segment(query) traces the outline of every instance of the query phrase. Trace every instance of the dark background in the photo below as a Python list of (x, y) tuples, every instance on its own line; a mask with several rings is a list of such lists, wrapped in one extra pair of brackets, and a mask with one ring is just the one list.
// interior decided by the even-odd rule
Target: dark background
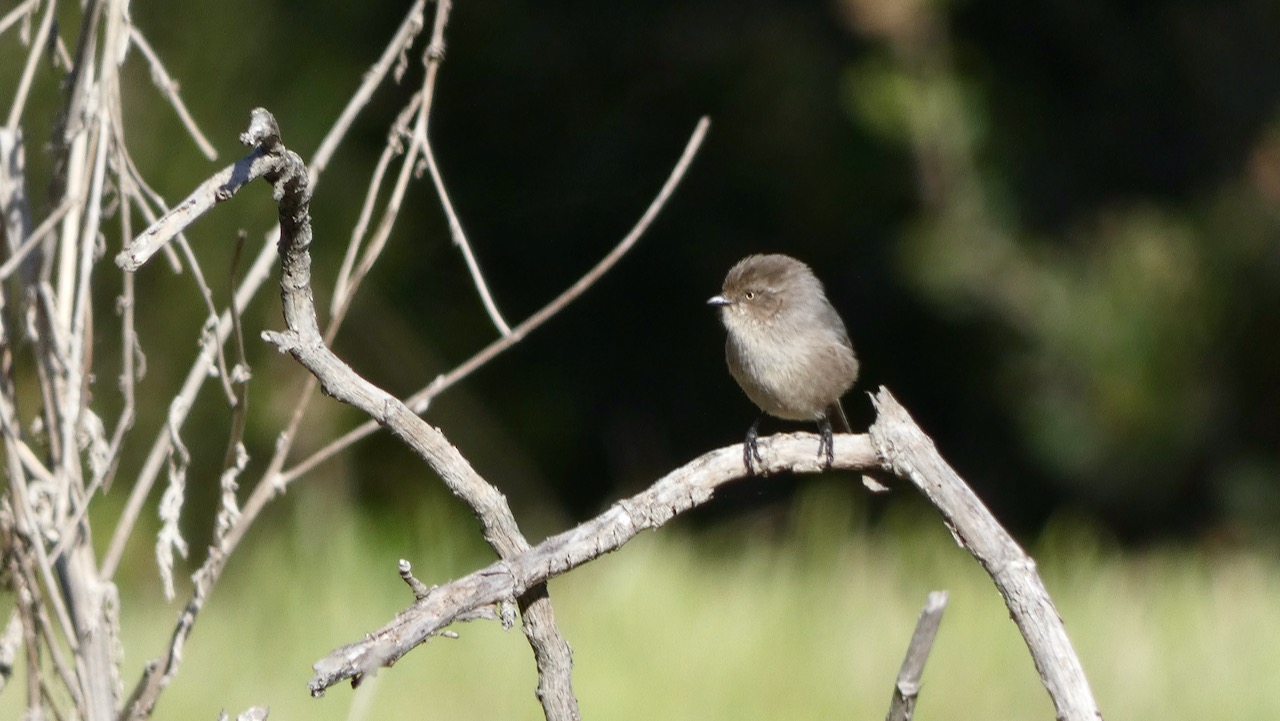
[[(657, 192), (700, 115), (711, 116), (711, 133), (682, 186), (646, 236), (616, 269), (561, 315), (440, 399), (429, 415), (491, 481), (550, 530), (591, 514), (706, 450), (739, 441), (756, 414), (722, 367), (723, 330), (705, 303), (737, 258), (758, 251), (788, 252), (814, 266), (848, 325), (865, 370), (845, 404), (856, 428), (872, 420), (865, 391), (887, 384), (998, 515), (1025, 536), (1057, 517), (1079, 518), (1132, 543), (1171, 537), (1233, 541), (1269, 539), (1280, 500), (1276, 378), (1280, 269), (1275, 202), (1280, 195), (1280, 9), (1273, 2), (876, 2), (462, 2), (452, 11), (430, 133), (447, 185), (501, 310), (514, 325), (576, 279), (625, 234)], [(277, 115), (288, 145), (308, 157), (403, 15), (404, 2), (236, 2), (193, 5), (137, 4), (133, 18), (178, 78), (195, 117), (223, 154), (215, 164), (200, 158), (150, 85), (142, 62), (131, 65), (129, 140), (143, 172), (171, 203), (242, 150), (234, 141), (258, 104)], [(406, 396), (495, 337), (425, 179), (414, 184), (386, 254), (353, 309), (336, 349), (371, 380)], [(315, 193), (316, 286), (324, 304), (387, 127), (421, 80), (423, 33), (401, 85), (380, 90)], [(155, 264), (139, 275), (143, 341), (151, 362), (148, 397), (165, 398), (186, 369), (201, 314), (188, 282)], [(390, 514), (420, 500), (447, 497), (396, 441), (376, 436), (326, 472), (332, 492)], [(268, 289), (249, 311), (257, 385), (250, 453), (264, 463), (301, 370), (256, 341), (257, 329), (280, 326), (277, 295)], [(241, 226), (259, 238), (275, 218), (264, 187), (220, 208), (191, 234), (211, 276), (225, 277), (230, 236)], [(805, 479), (738, 484), (697, 519), (773, 513)], [(215, 402), (192, 416), (189, 444), (215, 464), (225, 441), (226, 410)], [(327, 407), (328, 433), (356, 424), (356, 414)], [(17, 73), (13, 35), (5, 35), (4, 83)], [(27, 122), (36, 128), (57, 97), (47, 90)], [(159, 404), (143, 410), (140, 425), (164, 417)], [(299, 449), (318, 448), (326, 434), (316, 430)]]

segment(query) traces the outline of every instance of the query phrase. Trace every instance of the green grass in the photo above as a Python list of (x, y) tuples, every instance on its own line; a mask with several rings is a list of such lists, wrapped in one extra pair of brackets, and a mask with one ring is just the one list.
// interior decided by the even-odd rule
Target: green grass
[[(586, 719), (882, 719), (901, 657), (927, 591), (947, 588), (951, 599), (924, 678), (917, 719), (1050, 719), (1053, 714), (1020, 637), (989, 580), (931, 515), (904, 513), (875, 534), (863, 532), (844, 492), (819, 486), (780, 525), (795, 533), (761, 533), (744, 523), (701, 534), (678, 529), (646, 534), (621, 550), (553, 582), (551, 591), (563, 630), (574, 648), (575, 683)], [(426, 583), (443, 582), (484, 562), (473, 541), (450, 543), (453, 533), (473, 533), (473, 525), (423, 512), (407, 530), (366, 522), (332, 511), (321, 523), (300, 510), (289, 532), (251, 538), (196, 627), (177, 678), (161, 698), (157, 719), (214, 719), (223, 707), (234, 714), (255, 703), (271, 706), (271, 719), (539, 719), (531, 654), (519, 630), (504, 632), (492, 621), (459, 626), (460, 640), (436, 639), (353, 691), (340, 685), (318, 700), (306, 695), (311, 663), (338, 645), (359, 638), (409, 602), (411, 595), (395, 574), (395, 559), (406, 556)], [(1176, 548), (1121, 555), (1078, 530), (1052, 533), (1033, 549), (1107, 719), (1280, 718), (1280, 695), (1269, 690), (1280, 669), (1280, 565), (1248, 552), (1210, 553)], [(164, 643), (179, 604), (164, 605), (153, 582), (123, 589), (127, 679)], [(18, 718), (23, 686), (17, 679), (0, 698), (0, 718)]]

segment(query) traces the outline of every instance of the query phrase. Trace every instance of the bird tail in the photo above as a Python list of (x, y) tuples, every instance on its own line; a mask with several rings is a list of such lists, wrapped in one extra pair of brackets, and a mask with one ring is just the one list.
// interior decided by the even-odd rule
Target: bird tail
[(839, 433), (851, 433), (852, 431), (839, 400), (838, 399), (825, 409), (825, 414), (831, 425), (833, 431)]

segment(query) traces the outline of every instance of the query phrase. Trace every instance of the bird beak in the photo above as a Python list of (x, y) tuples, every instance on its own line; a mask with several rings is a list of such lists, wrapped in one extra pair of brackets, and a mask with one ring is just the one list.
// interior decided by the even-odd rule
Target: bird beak
[(724, 306), (731, 305), (732, 301), (721, 295), (718, 295), (711, 298), (707, 301), (707, 304), (713, 306)]

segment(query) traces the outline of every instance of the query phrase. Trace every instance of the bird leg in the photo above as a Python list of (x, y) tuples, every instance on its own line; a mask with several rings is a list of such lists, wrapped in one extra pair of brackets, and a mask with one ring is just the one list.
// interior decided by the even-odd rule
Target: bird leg
[(824, 415), (819, 419), (820, 441), (818, 453), (819, 457), (822, 458), (825, 450), (825, 470), (830, 470), (834, 461), (834, 443), (832, 425), (829, 417)]
[(760, 415), (748, 430), (744, 443), (744, 462), (748, 475), (755, 475), (755, 461), (764, 461), (757, 447), (758, 433), (758, 428), (764, 416)]

